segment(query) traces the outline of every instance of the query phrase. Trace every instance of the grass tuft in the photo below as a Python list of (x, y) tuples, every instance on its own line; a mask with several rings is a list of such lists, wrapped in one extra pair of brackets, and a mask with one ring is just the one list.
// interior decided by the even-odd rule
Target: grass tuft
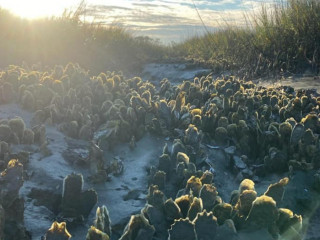
[(240, 74), (253, 76), (268, 75), (273, 75), (280, 72), (301, 73), (308, 71), (315, 74), (319, 72), (320, 46), (320, 1), (316, 0), (288, 0), (285, 2), (275, 3), (272, 7), (262, 4), (259, 11), (250, 16), (246, 16), (247, 22), (246, 27), (240, 27), (228, 26), (216, 31), (201, 37), (194, 37), (180, 44), (176, 44), (174, 48), (180, 55), (213, 66), (216, 71), (235, 70)]

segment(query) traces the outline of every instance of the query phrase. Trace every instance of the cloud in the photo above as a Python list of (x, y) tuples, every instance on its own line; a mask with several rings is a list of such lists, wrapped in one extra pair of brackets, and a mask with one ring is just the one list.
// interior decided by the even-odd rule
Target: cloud
[[(165, 42), (176, 41), (180, 39), (179, 34), (186, 35), (204, 34), (204, 28), (202, 21), (204, 22), (206, 27), (213, 31), (227, 25), (231, 25), (244, 26), (246, 23), (244, 15), (249, 16), (260, 8), (262, 3), (270, 5), (273, 4), (274, 0), (269, 0), (265, 1), (259, 0), (194, 0), (196, 9), (192, 1), (178, 0), (120, 0), (114, 1), (88, 0), (89, 4), (87, 14), (93, 17), (98, 21), (103, 22), (107, 24), (116, 22), (137, 34), (146, 35), (158, 38)], [(198, 12), (201, 17), (199, 19)]]
[(150, 3), (146, 3), (140, 2), (142, 3), (133, 3), (132, 5), (137, 7), (154, 8), (162, 7), (172, 10), (172, 7), (169, 6), (164, 4), (158, 4)]

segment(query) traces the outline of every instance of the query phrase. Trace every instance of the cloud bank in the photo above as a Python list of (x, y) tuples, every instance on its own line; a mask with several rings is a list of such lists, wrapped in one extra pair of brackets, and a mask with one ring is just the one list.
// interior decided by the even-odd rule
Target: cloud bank
[[(92, 0), (87, 2), (88, 16), (93, 17), (95, 21), (105, 24), (116, 24), (123, 26), (137, 35), (147, 35), (151, 37), (167, 43), (173, 41), (178, 42), (193, 36), (202, 34), (206, 32), (205, 27), (211, 32), (226, 25), (234, 25), (243, 26), (246, 24), (244, 16), (245, 14), (249, 16), (260, 8), (262, 4), (274, 4), (274, 0), (263, 1), (261, 0), (197, 0), (140, 0), (128, 0), (106, 1)], [(198, 15), (200, 15), (205, 25), (202, 22)]]
[[(265, 1), (261, 0), (86, 0), (86, 14), (85, 19), (88, 21), (95, 21), (101, 24), (116, 24), (124, 27), (136, 35), (146, 35), (166, 43), (173, 41), (178, 42), (193, 36), (202, 34), (206, 32), (206, 27), (209, 31), (213, 31), (227, 25), (245, 26), (245, 21), (244, 14), (250, 15), (259, 9), (262, 4), (273, 4), (277, 1), (287, 1), (285, 0), (269, 0)], [(6, 8), (10, 9), (18, 15), (26, 17), (41, 17), (53, 15), (61, 15), (64, 9), (75, 7), (82, 1), (80, 0), (0, 0), (0, 6)]]

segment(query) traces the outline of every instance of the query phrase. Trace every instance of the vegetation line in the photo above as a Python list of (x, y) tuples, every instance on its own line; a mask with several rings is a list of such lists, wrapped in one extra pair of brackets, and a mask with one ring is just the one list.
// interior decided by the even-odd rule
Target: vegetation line
[(245, 16), (246, 27), (228, 25), (220, 28), (216, 31), (210, 32), (202, 18), (194, 0), (191, 0), (201, 22), (206, 32), (205, 36), (196, 36), (183, 42), (169, 45), (164, 45), (148, 37), (138, 37), (123, 27), (85, 22), (82, 18), (86, 13), (86, 6), (82, 1), (75, 11), (65, 11), (61, 17), (55, 17), (30, 21), (14, 16), (9, 12), (0, 8), (0, 50), (1, 54), (0, 67), (6, 66), (10, 64), (20, 64), (24, 61), (30, 64), (40, 62), (45, 65), (65, 64), (69, 62), (75, 62), (97, 74), (110, 69), (139, 73), (144, 64), (162, 61), (166, 62), (189, 61), (212, 68), (215, 73), (228, 71), (246, 78), (265, 76), (274, 77), (300, 73), (319, 74), (320, 62), (320, 0), (289, 0), (285, 3), (281, 2), (274, 5), (270, 8), (262, 4), (259, 12), (254, 13), (251, 17)]
[(276, 3), (271, 7), (262, 4), (259, 11), (253, 14), (250, 19), (245, 15), (247, 25), (244, 27), (227, 25), (214, 32), (208, 33), (201, 37), (197, 36), (189, 39), (175, 46), (175, 51), (180, 55), (206, 65), (212, 66), (216, 72), (228, 70), (231, 70), (243, 76), (262, 76), (264, 75), (275, 76), (279, 74), (294, 73), (303, 73), (318, 74), (320, 65), (319, 63), (320, 55), (320, 2), (317, 0), (289, 0), (285, 3)]

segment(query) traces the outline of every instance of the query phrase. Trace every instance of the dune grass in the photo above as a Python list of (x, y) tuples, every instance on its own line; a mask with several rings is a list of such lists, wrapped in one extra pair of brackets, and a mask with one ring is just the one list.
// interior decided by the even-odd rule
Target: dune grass
[(261, 5), (260, 11), (256, 12), (251, 16), (247, 16), (248, 21), (246, 27), (235, 27), (229, 26), (222, 28), (218, 31), (207, 34), (201, 37), (195, 37), (175, 46), (175, 50), (181, 55), (187, 58), (191, 58), (211, 66), (217, 71), (234, 70), (239, 74), (251, 76), (272, 75), (280, 73), (303, 73), (307, 71), (314, 74), (319, 73), (320, 47), (320, 0), (287, 0), (287, 2), (276, 3), (270, 9), (265, 5)]
[(73, 11), (65, 12), (62, 16), (43, 19), (31, 20), (23, 19), (15, 16), (6, 10), (0, 8), (0, 49), (1, 55), (0, 62), (0, 66), (5, 66), (11, 64), (20, 64), (24, 62), (31, 64), (40, 62), (44, 65), (49, 65), (60, 64), (64, 65), (71, 61), (76, 62), (95, 73), (108, 70), (108, 69), (128, 71), (136, 71), (146, 62), (154, 61), (163, 57), (165, 53), (166, 48), (150, 38), (136, 37), (124, 28), (114, 25), (106, 26), (92, 22), (81, 22), (84, 5), (80, 4), (78, 8)]
[(241, 76), (274, 76), (280, 73), (303, 73), (307, 71), (314, 74), (319, 73), (320, 45), (320, 0), (287, 0), (286, 2), (278, 3), (270, 8), (264, 5), (251, 16), (246, 16), (248, 24), (244, 27), (227, 26), (203, 36), (197, 36), (171, 46), (166, 46), (148, 37), (137, 37), (122, 27), (115, 25), (106, 26), (93, 22), (85, 22), (81, 20), (85, 11), (85, 4), (80, 4), (76, 10), (65, 12), (62, 16), (35, 20), (22, 19), (0, 8), (0, 67), (12, 64), (20, 64), (24, 61), (30, 64), (40, 62), (44, 65), (65, 64), (71, 61), (76, 62), (95, 73), (97, 73), (111, 69), (138, 73), (143, 64), (158, 61), (176, 61), (176, 59), (191, 59), (196, 62), (213, 68), (216, 73), (229, 70)]

